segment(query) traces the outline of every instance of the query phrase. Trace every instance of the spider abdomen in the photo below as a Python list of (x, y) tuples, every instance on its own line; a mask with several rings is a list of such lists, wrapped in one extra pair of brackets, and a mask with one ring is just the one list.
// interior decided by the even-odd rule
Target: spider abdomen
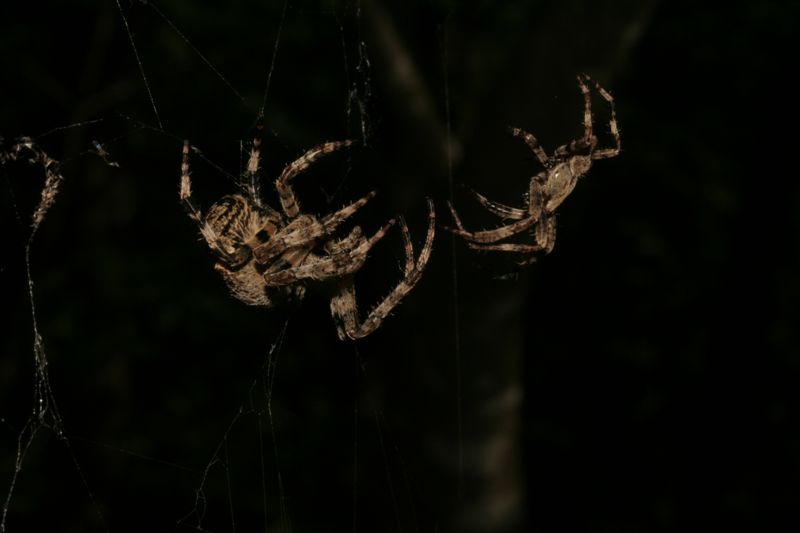
[(216, 264), (215, 268), (222, 276), (232, 295), (241, 301), (249, 305), (270, 307), (273, 303), (267, 294), (267, 287), (263, 280), (262, 274), (257, 269), (257, 264), (253, 261), (249, 261), (243, 267), (236, 271), (229, 270), (220, 264)]
[(546, 199), (545, 210), (550, 213), (554, 212), (557, 208), (575, 188), (578, 176), (574, 174), (568, 162), (563, 162), (556, 165), (547, 172), (545, 183), (543, 185), (543, 192)]

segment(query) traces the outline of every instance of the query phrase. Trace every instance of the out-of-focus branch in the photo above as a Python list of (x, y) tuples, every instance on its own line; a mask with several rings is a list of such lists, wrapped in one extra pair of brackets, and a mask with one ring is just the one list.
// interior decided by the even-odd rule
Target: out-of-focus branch
[(401, 38), (383, 7), (376, 0), (362, 0), (365, 13), (372, 30), (374, 42), (382, 60), (386, 65), (386, 84), (396, 108), (404, 110), (422, 134), (432, 139), (433, 153), (444, 169), (447, 164), (449, 141), (451, 162), (455, 163), (460, 157), (459, 143), (451, 137), (448, 141), (447, 128), (428, 87), (425, 84)]

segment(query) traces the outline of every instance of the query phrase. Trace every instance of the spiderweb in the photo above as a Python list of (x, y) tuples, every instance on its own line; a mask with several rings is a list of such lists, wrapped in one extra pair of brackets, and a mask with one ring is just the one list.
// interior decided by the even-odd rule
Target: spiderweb
[[(20, 160), (40, 168), (45, 177), (40, 199), (30, 218), (29, 233), (24, 246), (24, 262), (33, 333), (34, 388), (31, 414), (18, 432), (16, 450), (11, 478), (0, 516), (0, 531), (5, 532), (8, 512), (12, 498), (26, 455), (38, 433), (48, 430), (69, 449), (69, 440), (65, 434), (63, 422), (51, 386), (47, 357), (43, 340), (38, 324), (36, 310), (33, 278), (31, 272), (31, 250), (36, 234), (48, 211), (54, 204), (63, 178), (59, 169), (59, 162), (49, 156), (29, 138), (22, 138), (2, 150), (0, 154), (0, 162), (4, 166)], [(86, 489), (91, 499), (91, 490), (86, 485)], [(75, 461), (76, 467), (81, 474), (80, 468)]]

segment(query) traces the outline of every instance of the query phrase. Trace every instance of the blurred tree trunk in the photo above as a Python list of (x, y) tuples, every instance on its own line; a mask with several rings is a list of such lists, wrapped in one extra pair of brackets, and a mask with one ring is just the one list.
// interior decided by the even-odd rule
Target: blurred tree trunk
[[(463, 10), (440, 18), (439, 35), (427, 47), (416, 38), (403, 39), (415, 29), (402, 26), (379, 0), (362, 1), (381, 85), (400, 117), (398, 123), (405, 146), (396, 160), (404, 173), (421, 177), (413, 182), (430, 187), (417, 194), (439, 193), (439, 197), (451, 197), (449, 166), (458, 192), (455, 202), (469, 228), (490, 224), (469, 196), (460, 194), (459, 182), (467, 184), (501, 201), (518, 204), (527, 185), (514, 174), (520, 162), (529, 166), (529, 176), (540, 170), (505, 131), (509, 125), (519, 126), (562, 144), (575, 136), (580, 120), (580, 107), (565, 115), (561, 113), (581, 104), (573, 79), (584, 70), (604, 83), (624, 65), (658, 2), (627, 2), (587, 8), (583, 1), (533, 6), (530, 13), (511, 14), (499, 6), (486, 13)], [(445, 531), (486, 532), (527, 531), (529, 519), (537, 510), (527, 506), (523, 446), (524, 357), (536, 354), (536, 339), (530, 336), (535, 325), (523, 323), (524, 308), (531, 304), (529, 275), (536, 275), (536, 267), (507, 280), (481, 265), (497, 259), (469, 253), (459, 241), (451, 251), (452, 237), (442, 231), (437, 240), (438, 264), (432, 267), (442, 293), (458, 277), (454, 298), (458, 316), (442, 314), (443, 306), (430, 305), (420, 309), (419, 321), (451, 329), (453, 335), (425, 335), (440, 342), (429, 346), (409, 345), (407, 352), (416, 350), (415, 372), (438, 361), (438, 370), (444, 373), (425, 397), (442, 404), (453, 424), (431, 428), (428, 446), (431, 469), (442, 484), (431, 491), (439, 509), (454, 509), (445, 520)], [(449, 217), (440, 204), (439, 224), (449, 224)], [(552, 106), (553, 95), (563, 95), (563, 105)], [(513, 271), (514, 265), (509, 260), (497, 273)], [(398, 196), (414, 197), (409, 191), (398, 191)]]

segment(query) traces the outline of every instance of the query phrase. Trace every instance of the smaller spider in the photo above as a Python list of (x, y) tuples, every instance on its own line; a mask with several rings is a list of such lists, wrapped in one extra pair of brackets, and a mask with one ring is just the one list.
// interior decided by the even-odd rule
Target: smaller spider
[[(545, 169), (531, 179), (525, 208), (516, 208), (497, 203), (474, 191), (475, 198), (490, 212), (504, 220), (515, 221), (495, 229), (471, 232), (465, 229), (454, 207), (448, 204), (456, 226), (449, 230), (464, 238), (472, 249), (534, 254), (539, 252), (550, 253), (555, 245), (556, 228), (555, 211), (575, 188), (577, 181), (589, 171), (593, 160), (615, 157), (620, 153), (621, 143), (616, 117), (614, 101), (610, 93), (585, 74), (577, 77), (584, 99), (584, 136), (557, 148), (551, 157), (547, 155), (534, 135), (518, 128), (509, 129), (512, 135), (523, 139)], [(615, 141), (615, 147), (597, 149), (598, 139), (593, 133), (593, 119), (590, 89), (588, 83), (592, 83), (602, 98), (607, 101), (611, 108), (610, 129)], [(532, 228), (535, 244), (500, 242), (504, 239), (520, 234)], [(533, 261), (532, 257), (521, 264), (526, 264)]]
[(189, 141), (184, 142), (182, 154), (180, 198), (189, 215), (198, 225), (202, 236), (218, 259), (215, 268), (221, 274), (234, 296), (248, 305), (271, 306), (279, 298), (303, 298), (307, 282), (333, 282), (335, 290), (329, 306), (341, 340), (361, 338), (375, 331), (389, 314), (413, 288), (420, 278), (430, 256), (435, 230), (435, 215), (432, 203), (429, 199), (429, 226), (423, 249), (415, 261), (409, 230), (401, 216), (398, 220), (404, 242), (405, 259), (403, 280), (359, 323), (353, 275), (363, 266), (371, 247), (382, 238), (396, 220), (392, 219), (369, 238), (363, 237), (361, 228), (356, 226), (343, 238), (333, 238), (337, 228), (375, 195), (375, 191), (333, 213), (320, 217), (302, 214), (290, 182), (321, 157), (350, 145), (351, 141), (330, 142), (314, 147), (286, 166), (275, 182), (281, 207), (280, 212), (263, 203), (258, 192), (258, 177), (260, 173), (260, 139), (254, 139), (243, 181), (242, 193), (225, 196), (212, 205), (204, 217), (196, 206), (192, 196), (189, 168)]

